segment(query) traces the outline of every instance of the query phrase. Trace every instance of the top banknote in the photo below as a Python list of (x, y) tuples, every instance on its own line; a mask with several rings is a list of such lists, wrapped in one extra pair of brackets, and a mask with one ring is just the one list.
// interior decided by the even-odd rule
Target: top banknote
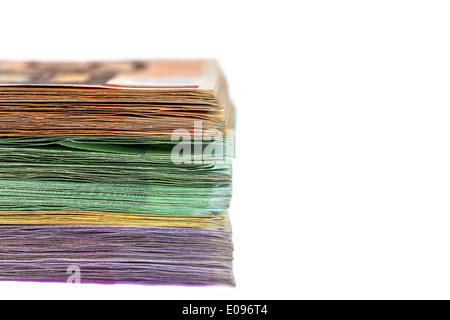
[(213, 60), (151, 60), (145, 61), (90, 62), (40, 62), (0, 61), (0, 136), (24, 136), (87, 135), (167, 136), (174, 130), (181, 128), (191, 131), (201, 124), (201, 130), (217, 129), (223, 132), (233, 126), (233, 108), (228, 97), (226, 82), (218, 64)]
[(0, 61), (0, 86), (53, 86), (76, 87), (117, 88), (146, 89), (214, 89), (220, 76), (217, 64), (213, 61), (208, 61), (191, 60), (187, 61), (173, 60), (154, 60), (152, 61), (81, 62), (42, 62)]

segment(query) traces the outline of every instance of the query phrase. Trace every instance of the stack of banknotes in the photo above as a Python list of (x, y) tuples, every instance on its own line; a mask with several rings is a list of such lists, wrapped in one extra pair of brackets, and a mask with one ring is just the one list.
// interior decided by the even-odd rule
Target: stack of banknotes
[(233, 248), (228, 212), (232, 191), (231, 161), (234, 156), (234, 109), (229, 99), (226, 82), (216, 62), (208, 60), (188, 61), (151, 60), (146, 61), (92, 62), (0, 62), (0, 280), (115, 283), (206, 285), (235, 285), (232, 268)]

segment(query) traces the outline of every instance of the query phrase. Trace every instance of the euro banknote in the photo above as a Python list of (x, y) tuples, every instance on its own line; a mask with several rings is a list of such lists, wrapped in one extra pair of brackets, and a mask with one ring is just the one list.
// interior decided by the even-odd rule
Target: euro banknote
[(210, 60), (151, 60), (145, 61), (89, 62), (38, 62), (0, 61), (0, 280), (51, 281), (73, 280), (68, 270), (75, 270), (82, 282), (211, 285), (235, 285), (232, 269), (233, 249), (229, 211), (232, 194), (232, 160), (235, 156), (234, 145), (235, 111), (228, 94), (226, 81), (216, 61)]

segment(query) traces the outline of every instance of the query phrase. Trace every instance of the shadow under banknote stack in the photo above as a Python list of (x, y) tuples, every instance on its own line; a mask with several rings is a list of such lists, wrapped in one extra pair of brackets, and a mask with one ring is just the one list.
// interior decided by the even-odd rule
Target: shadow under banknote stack
[(231, 160), (234, 156), (234, 109), (229, 99), (225, 79), (215, 61), (155, 61), (92, 62), (0, 62), (0, 280), (203, 285), (234, 285), (232, 266), (233, 250), (228, 212), (231, 196)]

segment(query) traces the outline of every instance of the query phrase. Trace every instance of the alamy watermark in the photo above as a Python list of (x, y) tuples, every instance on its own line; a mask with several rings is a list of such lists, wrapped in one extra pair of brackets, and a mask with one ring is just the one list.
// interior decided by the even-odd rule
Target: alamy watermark
[(234, 129), (227, 129), (224, 136), (223, 132), (217, 129), (213, 129), (203, 130), (203, 121), (195, 121), (193, 135), (188, 129), (178, 129), (174, 130), (171, 136), (171, 141), (178, 141), (179, 143), (174, 146), (171, 153), (171, 159), (174, 164), (201, 164), (202, 162), (210, 160), (216, 163), (225, 163), (229, 164), (234, 156), (235, 148), (235, 134)]
[(67, 269), (66, 273), (69, 275), (68, 280), (67, 278), (67, 283), (77, 283), (77, 284), (81, 282), (81, 268), (77, 265), (70, 265)]

